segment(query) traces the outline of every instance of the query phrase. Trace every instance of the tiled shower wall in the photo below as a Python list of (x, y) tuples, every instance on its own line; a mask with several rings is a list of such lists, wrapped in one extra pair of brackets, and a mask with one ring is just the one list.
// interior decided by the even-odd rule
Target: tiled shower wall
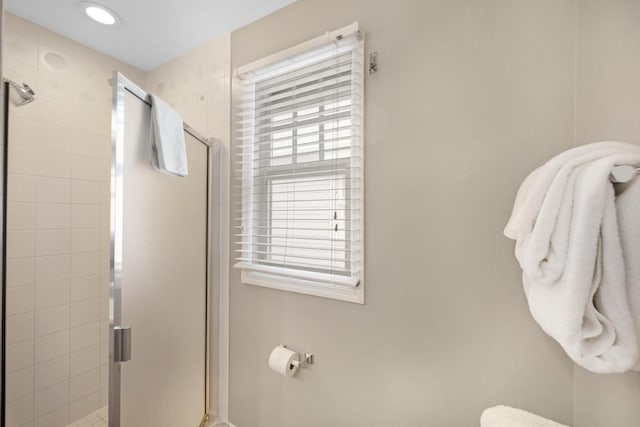
[(107, 404), (109, 234), (111, 89), (108, 83), (113, 69), (118, 69), (143, 87), (146, 77), (145, 73), (10, 14), (5, 14), (3, 75), (20, 83), (27, 82), (36, 92), (37, 101), (22, 107), (12, 107), (10, 115), (7, 262), (8, 287), (7, 388), (8, 392), (7, 427), (26, 426), (49, 427), (65, 426)]

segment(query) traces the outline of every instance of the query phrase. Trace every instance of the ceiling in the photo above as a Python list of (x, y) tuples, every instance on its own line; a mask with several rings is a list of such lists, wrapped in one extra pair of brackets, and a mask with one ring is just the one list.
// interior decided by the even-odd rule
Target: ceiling
[(239, 28), (296, 0), (95, 0), (120, 15), (121, 25), (111, 27), (99, 24), (87, 18), (77, 5), (80, 0), (5, 0), (5, 10), (146, 71), (151, 70), (215, 38)]

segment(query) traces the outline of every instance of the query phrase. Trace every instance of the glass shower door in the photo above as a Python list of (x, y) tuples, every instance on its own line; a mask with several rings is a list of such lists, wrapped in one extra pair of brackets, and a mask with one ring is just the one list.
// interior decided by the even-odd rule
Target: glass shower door
[(110, 389), (110, 426), (135, 427), (197, 427), (207, 418), (207, 379), (208, 218), (209, 146), (185, 131), (189, 176), (182, 178), (161, 173), (151, 168), (149, 142), (150, 109), (142, 93), (130, 90), (126, 79), (120, 75), (115, 79), (119, 98), (115, 106), (114, 119), (122, 129), (117, 134), (116, 153), (112, 175), (112, 248), (113, 252), (112, 315)]

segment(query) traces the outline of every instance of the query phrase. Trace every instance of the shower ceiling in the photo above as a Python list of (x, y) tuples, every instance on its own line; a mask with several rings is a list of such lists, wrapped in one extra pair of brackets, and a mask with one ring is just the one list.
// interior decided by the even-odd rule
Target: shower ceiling
[(112, 27), (101, 25), (88, 19), (77, 5), (80, 0), (5, 0), (5, 10), (146, 71), (153, 69), (217, 37), (241, 27), (296, 0), (102, 0), (97, 2), (116, 12), (123, 21), (120, 25)]

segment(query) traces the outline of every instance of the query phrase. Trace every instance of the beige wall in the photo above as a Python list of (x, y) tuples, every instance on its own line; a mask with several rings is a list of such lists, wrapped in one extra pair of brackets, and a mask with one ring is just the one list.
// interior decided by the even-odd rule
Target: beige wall
[(107, 81), (116, 67), (141, 84), (145, 84), (145, 73), (10, 14), (5, 14), (3, 75), (20, 83), (27, 82), (36, 92), (36, 101), (25, 106), (11, 109), (9, 147), (7, 262), (7, 390), (7, 426), (63, 426), (107, 404), (108, 338), (109, 223), (111, 133), (111, 89)]
[[(574, 2), (570, 0), (515, 1), (509, 0), (404, 0), (393, 2), (378, 0), (302, 0), (232, 34), (232, 67), (237, 67), (357, 20), (366, 31), (368, 51), (379, 51), (379, 72), (366, 80), (366, 306), (240, 284), (239, 271), (231, 270), (231, 346), (230, 421), (239, 427), (390, 426), (477, 426), (482, 409), (500, 403), (518, 406), (567, 423), (572, 423), (572, 364), (559, 347), (538, 328), (528, 312), (511, 243), (501, 234), (519, 184), (526, 174), (553, 154), (572, 146), (574, 139)], [(268, 353), (279, 343), (316, 354), (316, 365), (291, 380), (267, 369)]]
[[(602, 140), (617, 140), (640, 144), (640, 43), (640, 2), (633, 0), (580, 0), (579, 5), (577, 64), (577, 143), (582, 144)], [(600, 427), (604, 426), (633, 427), (640, 425), (640, 373), (629, 373), (622, 375), (598, 375), (589, 373), (576, 365), (574, 372), (574, 387), (575, 405), (574, 422), (577, 427)]]

